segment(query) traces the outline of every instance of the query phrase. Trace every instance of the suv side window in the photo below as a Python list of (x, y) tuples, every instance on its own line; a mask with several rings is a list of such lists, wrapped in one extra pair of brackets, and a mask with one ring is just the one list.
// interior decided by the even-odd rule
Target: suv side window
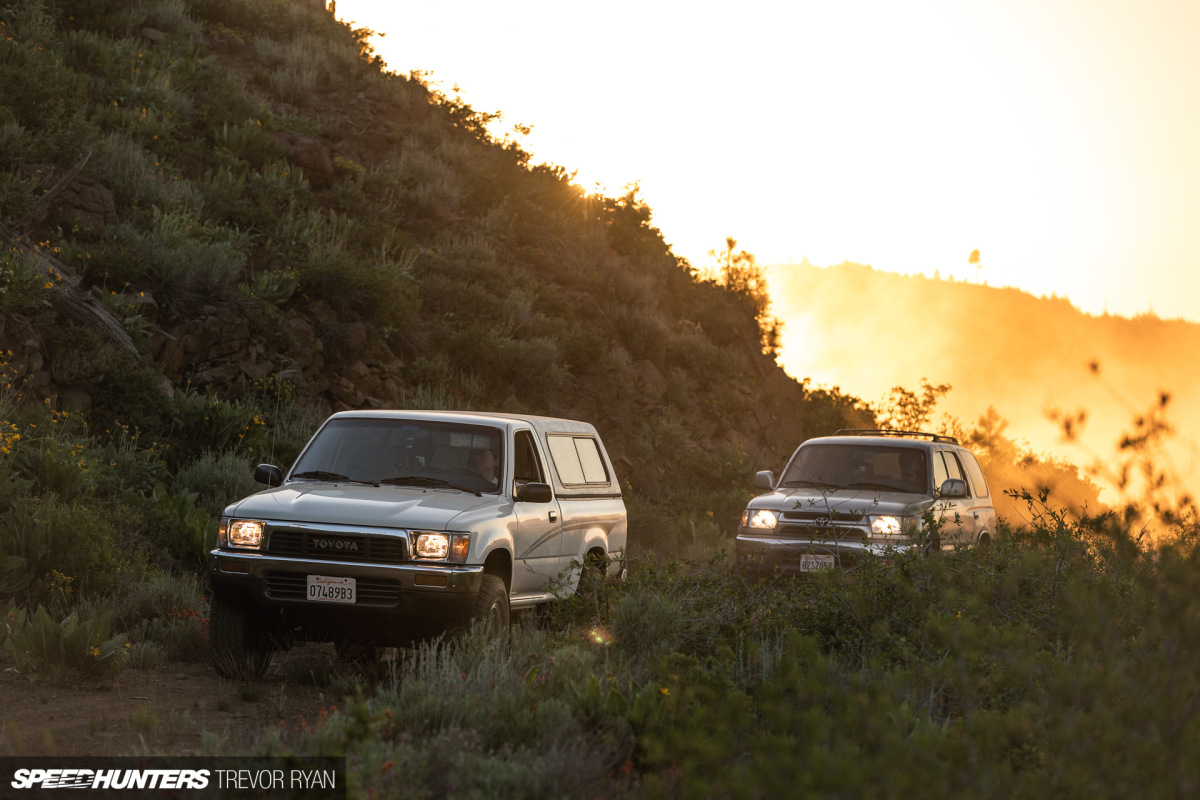
[(953, 452), (947, 451), (942, 451), (941, 454), (944, 458), (949, 478), (961, 480), (966, 480), (957, 458)]
[(962, 452), (962, 458), (963, 464), (969, 477), (974, 496), (980, 498), (985, 498), (989, 496), (989, 491), (981, 469), (978, 464), (974, 456), (969, 452)]
[(941, 451), (932, 453), (932, 457), (934, 473), (934, 493), (938, 492), (949, 476), (947, 472), (945, 464), (943, 460)]
[(526, 484), (532, 482), (545, 482), (541, 462), (530, 431), (522, 430), (515, 433), (514, 448), (514, 477), (517, 490)]

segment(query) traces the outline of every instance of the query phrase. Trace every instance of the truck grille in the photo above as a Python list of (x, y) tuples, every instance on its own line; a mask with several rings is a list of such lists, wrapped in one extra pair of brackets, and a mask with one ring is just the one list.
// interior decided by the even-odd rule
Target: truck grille
[[(367, 579), (357, 578), (355, 584), (357, 605), (368, 606), (388, 607), (397, 605), (400, 594), (400, 583), (394, 580)], [(267, 572), (264, 579), (264, 591), (268, 598), (283, 600), (307, 600), (307, 575), (303, 573), (279, 572)]]
[(334, 534), (296, 529), (270, 529), (267, 552), (273, 555), (292, 556), (323, 560), (394, 564), (402, 563), (407, 560), (405, 539), (395, 536), (376, 536), (345, 534)]

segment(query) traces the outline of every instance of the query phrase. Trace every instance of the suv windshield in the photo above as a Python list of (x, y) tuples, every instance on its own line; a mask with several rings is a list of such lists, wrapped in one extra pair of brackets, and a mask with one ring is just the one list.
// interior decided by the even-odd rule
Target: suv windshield
[(452, 488), (479, 493), (497, 493), (501, 485), (502, 435), (500, 430), (492, 427), (430, 421), (365, 418), (333, 419), (325, 425), (297, 463), (290, 477), (302, 480), (341, 480), (373, 484)]
[(813, 486), (835, 489), (859, 489), (924, 494), (928, 492), (927, 464), (925, 451), (915, 448), (851, 444), (813, 444), (801, 447), (782, 478), (781, 485), (786, 487)]

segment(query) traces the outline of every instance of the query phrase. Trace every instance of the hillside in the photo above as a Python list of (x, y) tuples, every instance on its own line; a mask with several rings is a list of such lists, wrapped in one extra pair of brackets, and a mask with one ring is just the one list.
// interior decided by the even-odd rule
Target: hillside
[(147, 465), (114, 481), (146, 497), (157, 481), (176, 493), (194, 492), (210, 516), (240, 490), (256, 460), (288, 461), (326, 412), (349, 407), (475, 408), (581, 417), (600, 427), (628, 490), (640, 546), (670, 547), (704, 527), (713, 536), (733, 525), (756, 467), (773, 466), (805, 436), (840, 427), (856, 400), (806, 389), (761, 353), (752, 299), (697, 277), (665, 244), (636, 190), (615, 198), (586, 194), (562, 168), (534, 164), (518, 143), (493, 139), (483, 127), (488, 117), (429, 89), (417, 78), (387, 74), (365, 44), (369, 32), (352, 30), (309, 0), (158, 0), (131, 6), (121, 1), (40, 0), (0, 10), (5, 46), (0, 56), (0, 223), (11, 247), (3, 258), (2, 343), (25, 402), (70, 414), (86, 447), (115, 447), (117, 431)]
[[(915, 387), (921, 378), (954, 386), (938, 408), (970, 424), (991, 406), (1008, 422), (1006, 435), (1031, 447), (1117, 476), (1130, 451), (1119, 446), (1126, 434), (1139, 434), (1135, 420), (1168, 422), (1172, 429), (1157, 465), (1173, 483), (1200, 497), (1200, 375), (1184, 367), (1189, 353), (1200, 352), (1200, 324), (1148, 317), (1087, 316), (1062, 298), (1039, 298), (1016, 289), (893, 274), (848, 263), (828, 268), (800, 265), (775, 266), (769, 272), (775, 312), (786, 320), (781, 361), (789, 370), (873, 400), (895, 386)], [(1062, 425), (1072, 418), (1075, 441), (1066, 441)], [(1169, 400), (1160, 407), (1162, 392)], [(1110, 489), (1109, 501), (1119, 495)]]

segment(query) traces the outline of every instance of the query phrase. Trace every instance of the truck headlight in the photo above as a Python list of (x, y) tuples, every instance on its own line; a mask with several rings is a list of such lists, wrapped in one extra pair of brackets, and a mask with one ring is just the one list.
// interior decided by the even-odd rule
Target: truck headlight
[(417, 558), (458, 562), (465, 561), (469, 550), (470, 540), (470, 535), (465, 533), (455, 533), (412, 531), (414, 554)]
[(265, 523), (261, 521), (247, 520), (230, 520), (227, 527), (227, 542), (230, 547), (256, 549), (262, 546)]
[(741, 523), (743, 527), (758, 529), (774, 529), (778, 521), (778, 516), (776, 512), (765, 509), (747, 509), (743, 512)]
[(911, 520), (901, 516), (885, 515), (871, 516), (871, 535), (876, 538), (906, 538), (911, 532)]

